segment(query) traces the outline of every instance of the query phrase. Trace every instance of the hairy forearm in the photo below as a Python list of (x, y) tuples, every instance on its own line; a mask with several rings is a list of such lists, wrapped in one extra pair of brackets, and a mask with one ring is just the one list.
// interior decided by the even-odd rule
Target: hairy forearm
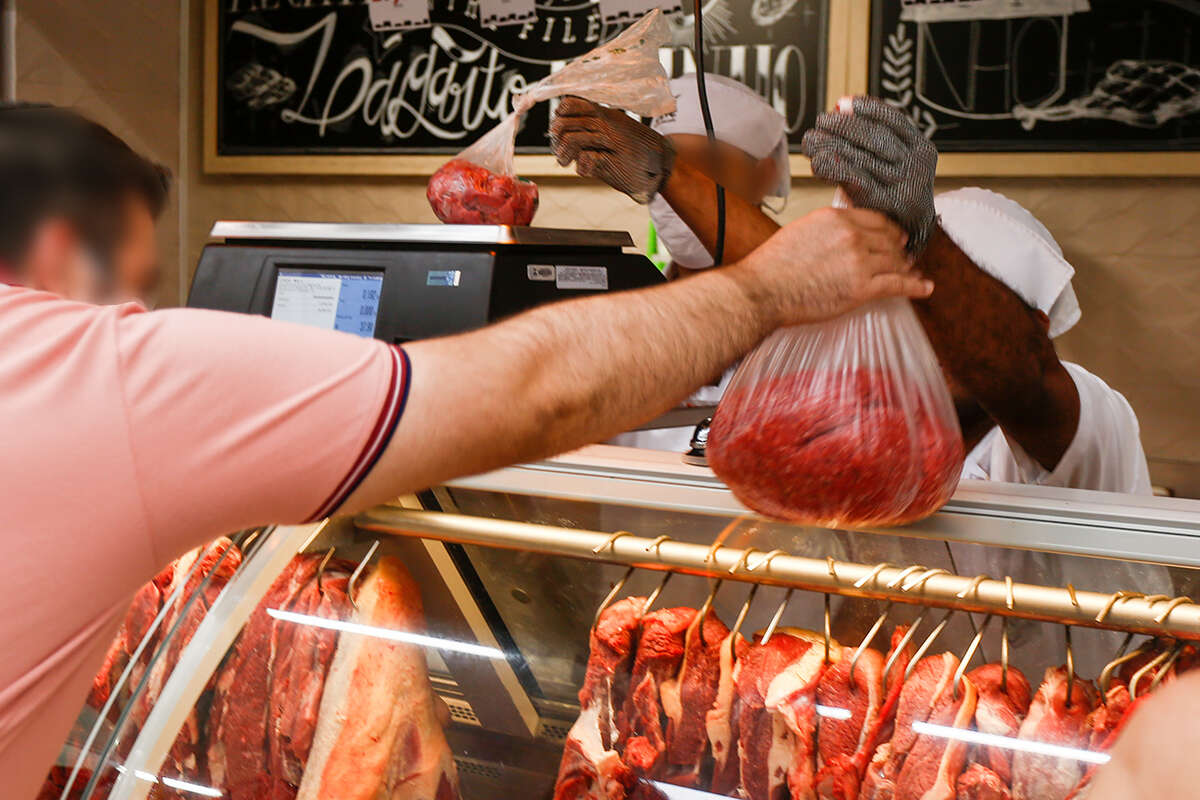
[[(976, 266), (939, 227), (916, 265), (937, 287), (929, 299), (913, 303), (944, 369), (957, 384), (977, 401), (991, 419), (1001, 427), (1046, 468), (1053, 469), (1072, 440), (1078, 423), (1078, 395), (1039, 319), (1016, 294)], [(987, 431), (963, 430), (969, 441)]]
[(509, 464), (534, 460), (607, 438), (667, 411), (705, 381), (745, 353), (778, 324), (772, 299), (757, 295), (762, 291), (736, 267), (649, 290), (577, 300), (536, 309), (480, 331), (407, 345), (414, 372), (408, 407), (390, 447), (345, 509), (364, 508), (400, 494)]
[[(716, 184), (708, 175), (687, 163), (679, 161), (661, 193), (673, 209), (695, 234), (711, 255), (715, 253), (718, 222), (716, 198)], [(726, 192), (726, 237), (723, 263), (731, 263), (745, 257), (773, 235), (781, 227), (758, 208), (731, 192)]]

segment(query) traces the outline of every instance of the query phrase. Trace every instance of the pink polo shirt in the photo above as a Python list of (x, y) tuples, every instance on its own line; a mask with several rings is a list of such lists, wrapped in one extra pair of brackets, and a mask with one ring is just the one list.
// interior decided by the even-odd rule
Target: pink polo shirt
[(0, 772), (4, 798), (32, 798), (70, 728), (133, 592), (169, 560), (223, 533), (267, 523), (295, 523), (324, 517), (347, 497), (383, 450), (402, 411), (408, 388), (407, 356), (381, 342), (249, 316), (192, 310), (148, 312), (135, 305), (96, 307), (23, 288), (0, 285), (0, 495), (3, 499), (0, 619)]

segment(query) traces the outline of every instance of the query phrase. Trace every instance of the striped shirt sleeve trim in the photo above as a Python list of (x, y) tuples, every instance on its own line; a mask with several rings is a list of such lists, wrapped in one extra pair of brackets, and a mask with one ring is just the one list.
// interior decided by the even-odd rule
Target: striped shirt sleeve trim
[(406, 406), (410, 387), (411, 364), (406, 352), (398, 346), (390, 346), (388, 350), (392, 360), (392, 372), (386, 397), (378, 419), (362, 451), (344, 478), (308, 522), (313, 522), (327, 517), (343, 504), (357, 488), (376, 463), (390, 441)]

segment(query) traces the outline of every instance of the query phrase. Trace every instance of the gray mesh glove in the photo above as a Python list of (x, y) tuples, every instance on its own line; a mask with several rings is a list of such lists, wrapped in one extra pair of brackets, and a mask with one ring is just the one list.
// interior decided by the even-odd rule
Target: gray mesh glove
[(910, 234), (909, 250), (916, 255), (923, 251), (936, 222), (933, 188), (938, 155), (935, 147), (902, 111), (877, 98), (857, 97), (853, 99), (853, 114), (831, 112), (822, 114), (803, 140), (803, 152), (811, 159), (814, 176), (841, 185), (855, 206), (887, 213)]
[(566, 166), (574, 161), (579, 175), (599, 179), (643, 204), (648, 203), (661, 189), (670, 175), (675, 161), (675, 151), (669, 140), (619, 110), (606, 108), (577, 97), (565, 97), (560, 103), (550, 126), (551, 147), (560, 165)]

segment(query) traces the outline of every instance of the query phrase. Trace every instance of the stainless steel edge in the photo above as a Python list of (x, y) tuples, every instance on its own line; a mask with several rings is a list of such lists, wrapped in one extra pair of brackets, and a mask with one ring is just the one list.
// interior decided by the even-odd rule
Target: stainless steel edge
[[(931, 539), (1064, 554), (1200, 567), (1200, 502), (1039, 487), (965, 481), (951, 502), (929, 519), (900, 529), (875, 529), (880, 532)], [(752, 515), (711, 471), (680, 464), (672, 453), (653, 456), (623, 448), (593, 447), (548, 461), (513, 467), (450, 482), (453, 487), (630, 506), (657, 510), (730, 516)]]
[(223, 220), (215, 223), (210, 231), (210, 237), (229, 241), (254, 240), (403, 243), (437, 244), (530, 245), (550, 247), (588, 247), (620, 248), (633, 246), (634, 242), (629, 232), (478, 225), (392, 224), (354, 223), (309, 223)]

